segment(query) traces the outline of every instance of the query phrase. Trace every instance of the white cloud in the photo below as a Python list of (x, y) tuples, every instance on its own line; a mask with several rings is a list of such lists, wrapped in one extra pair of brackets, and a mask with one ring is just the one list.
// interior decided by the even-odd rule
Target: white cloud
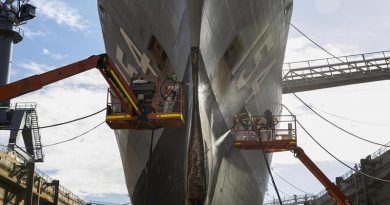
[(48, 1), (44, 0), (35, 0), (31, 3), (38, 7), (37, 8), (37, 13), (42, 15), (52, 20), (56, 21), (57, 24), (62, 25), (68, 26), (82, 31), (86, 30), (88, 27), (88, 21), (84, 19), (84, 18), (77, 9), (74, 8), (68, 5), (65, 1), (61, 0), (52, 0)]
[(43, 48), (42, 51), (42, 53), (54, 59), (58, 60), (62, 60), (68, 58), (68, 55), (63, 55), (56, 53), (51, 52), (49, 49), (45, 48)]
[(47, 33), (39, 30), (35, 31), (32, 30), (27, 27), (23, 27), (22, 29), (24, 32), (24, 36), (31, 39), (34, 39), (38, 37), (43, 37), (47, 36)]
[[(48, 172), (52, 172), (51, 177), (60, 180), (61, 184), (74, 193), (83, 197), (110, 194), (127, 194), (123, 170), (114, 133), (105, 123), (103, 125), (80, 138), (70, 142), (51, 147), (44, 147), (44, 152), (46, 156), (44, 163), (37, 165), (39, 169)], [(37, 102), (37, 110), (39, 118), (39, 123), (41, 126), (66, 121), (92, 113), (105, 107), (106, 103), (106, 88), (107, 86), (102, 77), (98, 77), (98, 70), (90, 71), (78, 76), (74, 76), (64, 81), (51, 85), (44, 89), (17, 98), (12, 102)], [(93, 117), (77, 122), (54, 128), (42, 129), (41, 132), (43, 144), (49, 144), (74, 137), (84, 132), (105, 120), (104, 112)], [(96, 86), (85, 87), (85, 82), (90, 82)]]
[[(47, 87), (54, 87), (68, 89), (78, 89), (81, 87), (84, 89), (92, 90), (99, 89), (103, 89), (107, 88), (107, 84), (104, 78), (103, 78), (98, 70), (93, 68), (89, 71), (77, 74), (71, 77), (54, 83)], [(53, 70), (62, 66), (47, 65), (47, 64), (35, 62), (36, 61), (29, 61), (31, 62), (26, 62), (18, 64), (18, 66), (28, 71), (26, 72), (18, 72), (14, 75), (22, 75), (21, 78), (27, 77), (36, 74), (41, 74), (48, 71)], [(49, 50), (43, 48), (43, 53), (47, 55), (52, 55)]]
[(30, 75), (35, 74), (39, 74), (47, 71), (52, 69), (54, 67), (45, 64), (41, 64), (36, 62), (31, 61), (31, 62), (22, 63), (18, 64), (18, 66), (27, 70), (31, 72)]
[(339, 9), (340, 9), (341, 0), (329, 0), (325, 1), (321, 0), (315, 0), (314, 3), (315, 3), (315, 7), (318, 12), (322, 14), (330, 14), (335, 12)]
[[(314, 45), (314, 44), (304, 37), (293, 37), (288, 39), (285, 56), (285, 62), (293, 62), (310, 60), (314, 59), (333, 58), (324, 51)], [(339, 43), (328, 43), (324, 45), (323, 44), (323, 48), (337, 57), (342, 56), (360, 53), (361, 52), (357, 46), (353, 45), (347, 45)]]

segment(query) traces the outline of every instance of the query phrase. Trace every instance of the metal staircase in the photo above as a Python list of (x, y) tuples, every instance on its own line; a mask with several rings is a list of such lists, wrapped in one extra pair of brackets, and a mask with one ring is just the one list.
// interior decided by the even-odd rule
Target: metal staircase
[(39, 129), (38, 121), (38, 117), (36, 111), (36, 104), (34, 103), (16, 103), (14, 109), (18, 112), (24, 112), (25, 119), (24, 124), (24, 128), (22, 133), (27, 153), (33, 158), (35, 162), (43, 162), (44, 160), (44, 156), (42, 148), (41, 137)]
[(27, 113), (30, 118), (29, 123), (30, 121), (30, 129), (32, 130), (32, 134), (34, 142), (34, 158), (36, 162), (43, 162), (44, 158), (43, 150), (42, 149), (41, 136), (39, 130), (38, 121), (38, 117), (35, 109), (32, 110)]
[(334, 58), (329, 58), (314, 60), (289, 63), (285, 63), (283, 69), (283, 94), (295, 92), (307, 91), (312, 90), (340, 86), (361, 83), (390, 79), (390, 51), (383, 51), (379, 52), (370, 53), (346, 56)]

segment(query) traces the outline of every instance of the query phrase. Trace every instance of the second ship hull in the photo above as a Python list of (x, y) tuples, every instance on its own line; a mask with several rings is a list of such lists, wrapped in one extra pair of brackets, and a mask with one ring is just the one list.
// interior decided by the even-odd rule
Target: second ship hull
[[(163, 78), (168, 74), (174, 72), (180, 81), (185, 82), (186, 110), (185, 114), (186, 126), (179, 129), (160, 129), (155, 132), (152, 140), (151, 131), (115, 130), (124, 169), (128, 192), (133, 204), (261, 204), (268, 184), (268, 173), (266, 169), (264, 157), (260, 151), (241, 151), (233, 148), (233, 140), (229, 130), (232, 125), (232, 117), (244, 107), (253, 115), (259, 115), (268, 109), (277, 115), (281, 110), (278, 104), (281, 100), (281, 71), (292, 7), (291, 0), (247, 0), (243, 1), (229, 0), (212, 0), (204, 1), (199, 16), (200, 27), (198, 48), (191, 45), (190, 36), (196, 33), (191, 29), (190, 22), (189, 1), (171, 0), (151, 1), (137, 0), (127, 1), (99, 0), (98, 5), (104, 39), (107, 53), (129, 81), (134, 74), (157, 76)], [(271, 161), (271, 155), (266, 156)]]

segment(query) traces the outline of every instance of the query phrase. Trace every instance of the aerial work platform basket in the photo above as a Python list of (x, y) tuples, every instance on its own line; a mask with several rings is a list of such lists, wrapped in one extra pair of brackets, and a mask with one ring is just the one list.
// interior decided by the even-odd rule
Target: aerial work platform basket
[(238, 149), (261, 149), (268, 153), (273, 152), (277, 152), (291, 150), (297, 147), (296, 130), (296, 117), (293, 115), (278, 115), (276, 116), (249, 116), (245, 119), (243, 119), (239, 116), (235, 116), (233, 119), (233, 125), (234, 147)]
[(285, 151), (292, 151), (294, 154), (324, 186), (330, 195), (332, 197), (336, 200), (338, 204), (345, 205), (352, 205), (352, 204), (336, 185), (331, 182), (326, 176), (305, 153), (297, 144), (296, 125), (296, 117), (293, 115), (272, 115), (271, 111), (267, 110), (264, 114), (264, 116), (250, 116), (250, 114), (244, 110), (233, 118), (233, 125), (232, 132), (234, 139), (234, 148), (241, 150), (261, 150), (266, 153), (269, 153)]
[(154, 82), (143, 80), (135, 80), (131, 83), (130, 87), (137, 101), (137, 108), (141, 111), (141, 115), (137, 113), (134, 107), (130, 102), (123, 100), (123, 97), (118, 97), (119, 93), (114, 92), (110, 89), (108, 89), (107, 96), (107, 108), (106, 123), (113, 129), (134, 129), (141, 130), (161, 128), (172, 128), (184, 126), (184, 97), (182, 84), (178, 82), (165, 82), (161, 83), (157, 80)]

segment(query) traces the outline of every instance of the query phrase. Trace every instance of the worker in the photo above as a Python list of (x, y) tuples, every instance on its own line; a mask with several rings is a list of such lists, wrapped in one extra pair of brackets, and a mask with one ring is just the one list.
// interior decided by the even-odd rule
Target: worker
[(164, 86), (163, 93), (164, 105), (163, 112), (173, 112), (173, 108), (174, 104), (175, 101), (177, 96), (177, 92), (179, 91), (179, 86), (177, 85), (166, 85), (168, 86)]
[(274, 118), (272, 113), (268, 108), (264, 113), (264, 117), (266, 121), (266, 130), (267, 128), (265, 139), (270, 140), (273, 138), (273, 134), (274, 134), (273, 132), (275, 128), (274, 123)]
[(247, 110), (245, 106), (241, 109), (241, 110), (239, 114), (238, 115), (239, 118), (242, 125), (244, 129), (245, 130), (253, 130), (252, 122), (251, 117), (251, 116)]
[(163, 112), (173, 112), (174, 103), (176, 99), (177, 95), (177, 94), (179, 91), (180, 87), (177, 82), (177, 78), (175, 73), (170, 73), (172, 74), (168, 74), (165, 79), (161, 85), (161, 90), (160, 90), (163, 102)]
[(266, 118), (267, 124), (267, 128), (270, 129), (274, 129), (274, 125), (272, 112), (268, 109), (264, 112), (264, 117)]

